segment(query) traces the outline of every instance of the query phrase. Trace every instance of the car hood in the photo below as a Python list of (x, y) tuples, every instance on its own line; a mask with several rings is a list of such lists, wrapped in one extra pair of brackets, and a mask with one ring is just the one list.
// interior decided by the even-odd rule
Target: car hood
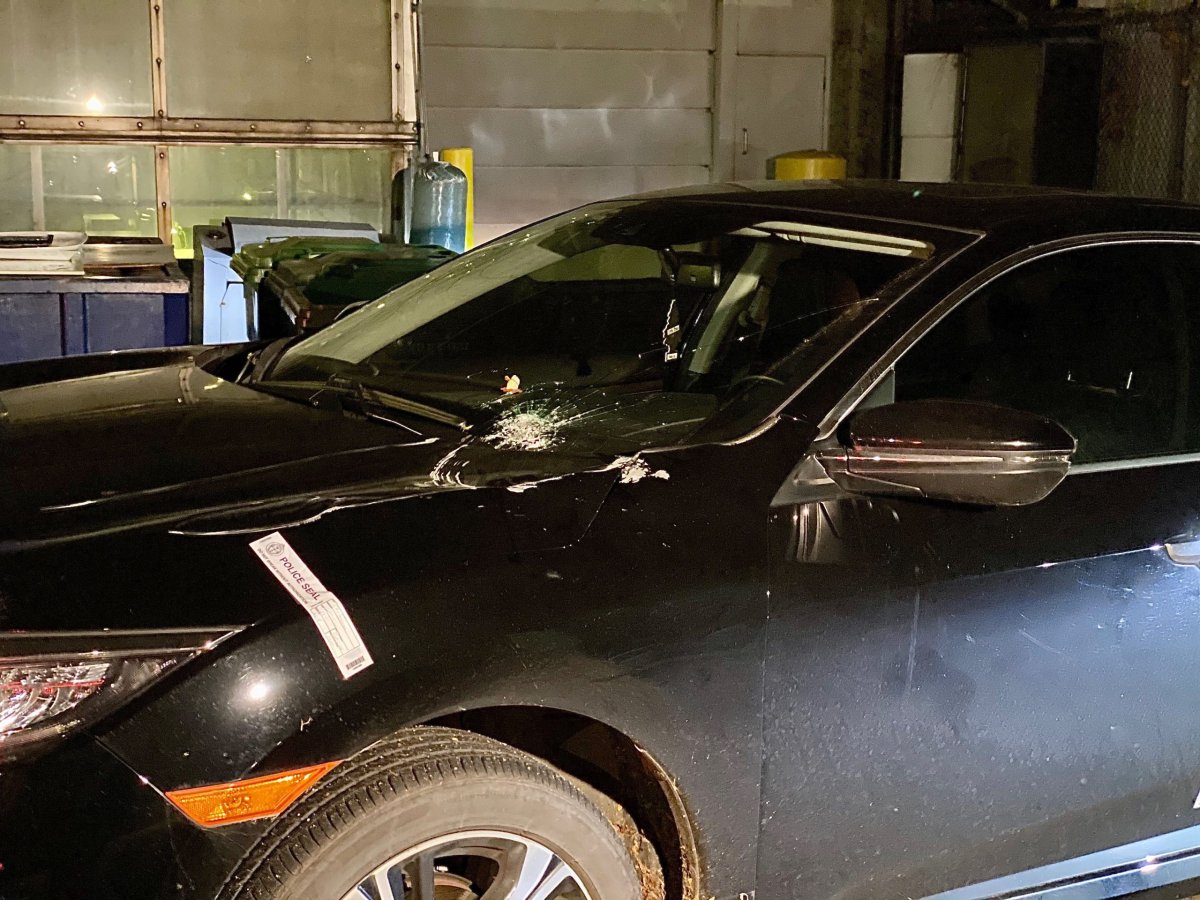
[(451, 427), (412, 419), (412, 430), (291, 401), (225, 380), (202, 367), (203, 357), (184, 350), (78, 358), (0, 369), (0, 548), (40, 545), (142, 527), (156, 527), (191, 535), (260, 531), (308, 522), (339, 508), (434, 492), (493, 486), (518, 487), (607, 464), (601, 458), (499, 451)]

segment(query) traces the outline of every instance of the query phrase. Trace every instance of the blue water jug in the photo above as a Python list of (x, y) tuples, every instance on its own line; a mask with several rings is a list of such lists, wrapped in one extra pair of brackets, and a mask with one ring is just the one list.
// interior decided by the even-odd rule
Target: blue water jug
[[(410, 165), (411, 171), (402, 172), (398, 179), (401, 194), (398, 203), (408, 221), (408, 232), (406, 242), (411, 244), (441, 246), (458, 253), (464, 252), (466, 243), (467, 179), (463, 172), (450, 164), (427, 157)], [(398, 236), (404, 237), (397, 228)]]

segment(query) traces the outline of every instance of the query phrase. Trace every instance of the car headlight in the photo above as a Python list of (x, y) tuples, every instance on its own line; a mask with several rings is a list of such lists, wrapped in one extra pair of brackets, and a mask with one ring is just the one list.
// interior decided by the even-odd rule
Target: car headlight
[(234, 627), (215, 630), (140, 631), (85, 633), (0, 633), (0, 763), (98, 720), (135, 696), (172, 668), (215, 646), (218, 642), (238, 631)]

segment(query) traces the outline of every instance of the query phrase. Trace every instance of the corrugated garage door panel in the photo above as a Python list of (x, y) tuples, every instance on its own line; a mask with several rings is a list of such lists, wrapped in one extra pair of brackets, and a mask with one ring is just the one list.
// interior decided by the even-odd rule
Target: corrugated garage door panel
[(596, 167), (576, 169), (547, 167), (476, 168), (477, 215), (481, 221), (498, 223), (513, 210), (569, 208), (613, 197), (705, 182), (710, 171), (702, 166), (629, 167)]
[(712, 54), (715, 0), (452, 0), (425, 0), (425, 78), (430, 147), (466, 145), (475, 149), (477, 235), (482, 238), (593, 200), (708, 180), (711, 163)]
[(443, 108), (430, 111), (430, 147), (472, 145), (478, 166), (601, 166), (624, 165), (667, 166), (708, 166), (711, 154), (709, 139), (710, 116), (707, 110), (547, 109), (467, 109)]
[(707, 109), (710, 105), (710, 58), (708, 52), (624, 50), (569, 50), (432, 47), (426, 57), (425, 74), (431, 103), (441, 107), (684, 108)]
[(833, 0), (771, 0), (771, 2), (743, 3), (738, 9), (737, 52), (744, 55), (828, 55), (832, 44), (832, 18)]
[(426, 35), (442, 46), (662, 49), (710, 49), (714, 47), (714, 0), (520, 0), (426, 0), (423, 4)]

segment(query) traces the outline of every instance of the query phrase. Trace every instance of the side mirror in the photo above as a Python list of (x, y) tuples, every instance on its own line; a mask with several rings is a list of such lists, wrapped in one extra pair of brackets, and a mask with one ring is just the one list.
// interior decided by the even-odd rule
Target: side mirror
[(936, 400), (899, 402), (860, 411), (844, 427), (839, 446), (817, 451), (817, 459), (836, 485), (853, 493), (917, 497), (988, 506), (1020, 506), (1035, 503), (1049, 494), (1066, 476), (1076, 445), (1075, 439), (1056, 422), (1031, 413), (975, 402)]

